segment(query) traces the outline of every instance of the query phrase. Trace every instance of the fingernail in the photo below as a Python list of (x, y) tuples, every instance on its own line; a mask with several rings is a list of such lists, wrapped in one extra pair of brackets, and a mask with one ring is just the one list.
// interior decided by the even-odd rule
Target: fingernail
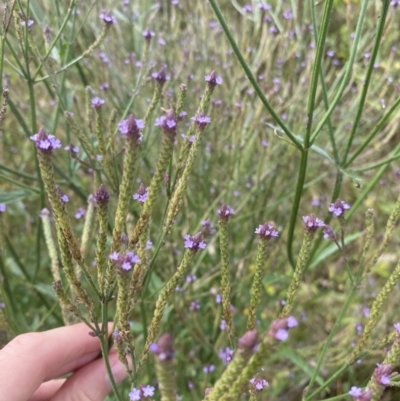
[[(110, 354), (109, 356), (109, 360), (113, 377), (114, 377), (114, 380), (117, 384), (124, 380), (127, 376), (127, 373), (126, 368), (119, 360), (117, 355), (115, 354)], [(109, 388), (112, 389), (110, 378), (109, 379), (108, 374), (106, 374), (106, 382)]]

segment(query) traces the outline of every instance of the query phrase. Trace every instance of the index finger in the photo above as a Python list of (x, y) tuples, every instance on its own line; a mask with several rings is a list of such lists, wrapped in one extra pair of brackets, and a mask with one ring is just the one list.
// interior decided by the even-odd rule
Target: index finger
[[(100, 346), (99, 339), (88, 335), (90, 330), (85, 324), (78, 324), (70, 326), (63, 327), (40, 333), (31, 333), (23, 334), (15, 338), (0, 351), (0, 386), (1, 392), (0, 401), (10, 400), (17, 401), (26, 401), (44, 381), (52, 376), (52, 372), (61, 371), (62, 367), (87, 354), (100, 352)], [(23, 383), (20, 382), (23, 377)]]

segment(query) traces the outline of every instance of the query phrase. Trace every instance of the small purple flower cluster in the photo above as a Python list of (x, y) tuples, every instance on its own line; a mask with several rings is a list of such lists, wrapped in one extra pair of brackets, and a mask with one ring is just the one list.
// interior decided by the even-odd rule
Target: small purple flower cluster
[(195, 251), (197, 251), (200, 249), (205, 249), (206, 245), (206, 243), (202, 241), (202, 233), (200, 232), (193, 236), (187, 235), (184, 236), (185, 241), (183, 246), (187, 249), (191, 249)]
[(210, 117), (204, 115), (204, 113), (203, 112), (198, 115), (194, 117), (191, 118), (191, 119), (198, 127), (198, 128), (203, 130), (207, 125), (211, 123), (211, 121)]
[(278, 232), (275, 228), (273, 224), (267, 222), (262, 225), (258, 225), (260, 226), (254, 232), (260, 236), (260, 238), (266, 239), (270, 239), (278, 236)]
[(221, 219), (228, 220), (230, 216), (234, 215), (235, 212), (234, 209), (225, 204), (222, 204), (221, 208), (218, 210), (218, 214)]
[(102, 107), (102, 106), (105, 102), (105, 100), (100, 98), (100, 97), (95, 96), (91, 101), (91, 104), (94, 109), (98, 109)]
[(217, 72), (213, 71), (211, 73), (205, 76), (205, 80), (208, 84), (212, 86), (221, 85), (223, 81), (221, 77), (216, 75), (216, 73)]
[(268, 333), (269, 336), (274, 338), (280, 341), (286, 341), (289, 335), (288, 333), (288, 329), (298, 326), (298, 321), (293, 317), (291, 316), (286, 318), (278, 319), (272, 322)]
[(330, 205), (328, 210), (333, 213), (336, 217), (342, 216), (346, 210), (350, 209), (350, 205), (343, 201), (339, 199), (338, 198), (335, 202)]
[(133, 196), (133, 199), (138, 201), (139, 203), (143, 204), (146, 200), (148, 196), (148, 189), (141, 183), (138, 190), (137, 191)]
[(110, 11), (106, 10), (105, 10), (100, 13), (99, 18), (103, 20), (103, 22), (107, 25), (111, 25), (117, 22), (115, 18), (111, 13)]
[(52, 150), (57, 148), (61, 148), (61, 143), (59, 139), (58, 139), (53, 135), (49, 135), (41, 128), (38, 133), (34, 134), (35, 135), (30, 136), (30, 139), (35, 142), (36, 147), (42, 151), (46, 153), (51, 153)]
[(144, 122), (140, 119), (136, 119), (133, 115), (134, 114), (130, 114), (130, 116), (126, 119), (118, 123), (118, 127), (121, 134), (124, 135), (135, 137), (138, 139), (140, 138), (140, 130), (144, 128), (145, 126)]
[(115, 262), (116, 262), (116, 266), (122, 271), (123, 271), (127, 272), (131, 270), (133, 265), (136, 264), (140, 263), (140, 259), (135, 253), (131, 251), (127, 251), (125, 254), (121, 254), (117, 252), (113, 252), (109, 255), (109, 259)]
[(254, 390), (258, 392), (262, 391), (265, 387), (269, 386), (268, 382), (264, 379), (260, 377), (252, 377), (254, 378), (250, 379), (250, 383), (251, 383)]
[(227, 347), (226, 348), (220, 349), (219, 352), (219, 356), (225, 366), (228, 365), (231, 360), (232, 360), (234, 352), (231, 348)]
[(153, 386), (149, 385), (143, 386), (143, 385), (138, 388), (132, 388), (128, 395), (129, 395), (129, 397), (130, 401), (137, 401), (145, 399), (148, 397), (153, 397), (155, 393), (155, 389)]

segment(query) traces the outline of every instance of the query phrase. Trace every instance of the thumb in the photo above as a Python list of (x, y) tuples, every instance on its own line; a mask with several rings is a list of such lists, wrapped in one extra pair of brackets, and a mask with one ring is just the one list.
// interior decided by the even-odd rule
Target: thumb
[[(103, 401), (112, 389), (111, 385), (104, 363), (103, 359), (97, 359), (76, 371), (62, 386), (51, 399), (51, 401)], [(126, 368), (119, 360), (115, 353), (110, 353), (108, 357), (110, 362), (111, 369), (116, 383), (121, 382), (127, 375)]]

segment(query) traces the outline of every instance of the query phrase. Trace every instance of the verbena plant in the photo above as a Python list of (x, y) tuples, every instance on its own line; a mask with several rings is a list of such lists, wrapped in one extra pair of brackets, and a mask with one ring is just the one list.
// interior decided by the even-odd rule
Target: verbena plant
[[(379, 400), (384, 396), (394, 397), (398, 379), (400, 320), (395, 305), (400, 270), (394, 239), (400, 212), (396, 164), (400, 151), (397, 135), (399, 94), (397, 35), (400, 7), (397, 1), (277, 1), (240, 4), (236, 1), (94, 2), (40, 2), (32, 1), (4, 1), (0, 53), (2, 97), (0, 154), (1, 336), (3, 345), (16, 334), (84, 321), (91, 335), (98, 336), (116, 399), (195, 399), (202, 400), (273, 399), (309, 401), (323, 399)], [(129, 373), (129, 380), (120, 386), (114, 384), (106, 356), (112, 343)], [(113, 330), (104, 329), (113, 320)]]

